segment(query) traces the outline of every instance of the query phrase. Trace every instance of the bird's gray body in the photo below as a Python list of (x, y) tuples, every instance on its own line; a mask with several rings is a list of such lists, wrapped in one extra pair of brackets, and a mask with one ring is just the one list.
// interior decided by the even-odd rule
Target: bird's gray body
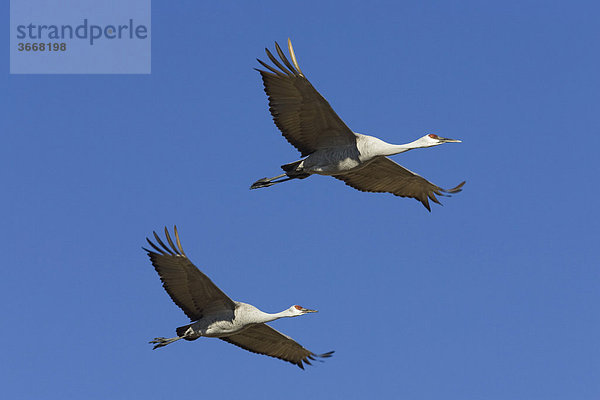
[(334, 175), (361, 168), (364, 164), (360, 153), (355, 145), (348, 145), (341, 147), (320, 149), (311, 154), (299, 163), (296, 171), (310, 174), (329, 175)]
[(206, 314), (199, 320), (187, 326), (188, 328), (184, 333), (184, 338), (188, 340), (193, 340), (202, 337), (226, 337), (244, 330), (258, 323), (262, 323), (266, 314), (250, 304), (235, 301), (235, 310), (219, 310)]
[(355, 137), (355, 142), (341, 146), (319, 149), (312, 153), (301, 161), (298, 166), (297, 171), (311, 174), (328, 175), (338, 175), (347, 173), (362, 169), (377, 157), (381, 156), (381, 152), (384, 151), (385, 146), (389, 144), (375, 137), (356, 133), (354, 133)]

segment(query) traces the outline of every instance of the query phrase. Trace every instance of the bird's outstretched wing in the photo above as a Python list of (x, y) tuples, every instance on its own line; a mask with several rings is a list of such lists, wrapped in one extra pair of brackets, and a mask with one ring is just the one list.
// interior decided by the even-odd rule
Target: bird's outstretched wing
[(277, 68), (273, 67), (257, 58), (258, 62), (268, 70), (258, 70), (262, 77), (265, 91), (269, 99), (270, 112), (276, 125), (288, 141), (301, 152), (303, 157), (308, 155), (321, 148), (355, 144), (356, 139), (353, 133), (302, 73), (298, 65), (290, 40), (288, 38), (288, 47), (293, 65), (288, 60), (276, 41), (275, 46), (281, 62), (266, 48), (266, 53), (270, 60)]
[(201, 318), (205, 312), (220, 310), (235, 310), (235, 303), (224, 293), (188, 259), (182, 248), (176, 226), (174, 230), (177, 247), (173, 242), (165, 226), (165, 234), (169, 247), (162, 242), (158, 235), (153, 231), (158, 246), (147, 238), (148, 242), (155, 251), (144, 248), (160, 278), (166, 291), (177, 306), (181, 308), (191, 321), (195, 321)]
[(328, 358), (334, 353), (333, 351), (318, 355), (304, 348), (290, 337), (281, 333), (265, 324), (261, 323), (250, 327), (236, 334), (229, 336), (219, 338), (251, 352), (265, 355), (277, 358), (294, 364), (304, 370), (304, 364), (312, 365), (310, 361), (319, 358)]
[(340, 175), (333, 175), (334, 177), (343, 181), (349, 186), (361, 191), (370, 192), (388, 192), (401, 197), (409, 197), (417, 199), (430, 211), (429, 199), (436, 203), (441, 204), (435, 195), (444, 196), (461, 191), (464, 181), (452, 189), (443, 189), (425, 179), (419, 175), (403, 167), (386, 157), (379, 157), (363, 168), (358, 170)]

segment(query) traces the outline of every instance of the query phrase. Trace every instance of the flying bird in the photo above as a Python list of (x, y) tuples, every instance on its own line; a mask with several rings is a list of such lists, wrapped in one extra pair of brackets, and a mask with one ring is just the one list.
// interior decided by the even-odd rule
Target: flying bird
[(281, 166), (285, 173), (271, 178), (262, 178), (251, 185), (251, 189), (262, 188), (293, 179), (303, 179), (315, 174), (332, 176), (344, 182), (349, 186), (364, 192), (388, 192), (397, 196), (414, 198), (419, 201), (430, 211), (429, 199), (441, 205), (436, 196), (448, 196), (461, 191), (464, 181), (452, 189), (443, 189), (386, 157), (405, 152), (412, 149), (436, 146), (445, 143), (457, 143), (462, 141), (429, 134), (407, 144), (396, 145), (387, 143), (375, 137), (356, 133), (349, 129), (324, 98), (312, 85), (302, 72), (298, 64), (290, 39), (288, 39), (288, 47), (292, 62), (291, 64), (276, 41), (275, 47), (281, 62), (266, 48), (266, 54), (275, 67), (257, 59), (266, 70), (256, 69), (262, 76), (264, 88), (269, 100), (270, 111), (276, 125), (290, 144), (300, 151), (302, 159)]
[(290, 337), (270, 327), (266, 323), (281, 318), (298, 316), (317, 311), (294, 305), (281, 312), (273, 314), (265, 313), (252, 305), (232, 300), (189, 260), (182, 249), (177, 229), (174, 227), (176, 247), (165, 226), (165, 235), (168, 247), (154, 231), (155, 243), (146, 238), (153, 250), (144, 249), (147, 253), (162, 282), (164, 288), (177, 306), (182, 309), (192, 322), (176, 329), (177, 336), (172, 338), (158, 337), (148, 343), (155, 344), (154, 349), (162, 347), (181, 339), (191, 341), (203, 337), (215, 337), (252, 352), (278, 358), (296, 365), (304, 370), (304, 364), (311, 365), (311, 360), (330, 357), (333, 351), (322, 354), (316, 354), (304, 348)]

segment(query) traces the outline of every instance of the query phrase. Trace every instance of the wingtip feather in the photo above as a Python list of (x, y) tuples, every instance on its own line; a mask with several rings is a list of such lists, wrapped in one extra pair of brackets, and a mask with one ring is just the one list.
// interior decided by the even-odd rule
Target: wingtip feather
[(288, 48), (290, 55), (290, 56), (295, 67), (298, 71), (301, 76), (304, 76), (300, 68), (296, 58), (295, 53), (293, 49), (292, 43), (290, 38), (288, 36)]
[[(284, 73), (291, 77), (295, 76), (294, 75), (293, 72), (290, 71), (278, 61), (274, 55), (267, 49), (265, 49), (267, 55), (273, 64), (274, 64)], [(276, 41), (275, 44), (278, 49), (278, 45)]]
[(176, 240), (177, 245), (181, 254), (182, 255), (187, 257), (182, 247), (179, 236), (178, 231), (176, 225), (174, 225), (174, 232)]
[(171, 238), (167, 227), (165, 226), (164, 230), (165, 232), (165, 236), (167, 240), (169, 245), (170, 245), (172, 250), (177, 254), (179, 253), (173, 242)]

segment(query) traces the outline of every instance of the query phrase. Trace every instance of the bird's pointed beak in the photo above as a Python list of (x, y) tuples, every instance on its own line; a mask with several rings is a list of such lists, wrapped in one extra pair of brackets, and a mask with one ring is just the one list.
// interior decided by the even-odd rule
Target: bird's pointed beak
[(303, 308), (302, 311), (305, 313), (314, 313), (319, 311), (315, 310)]
[(445, 143), (461, 143), (462, 141), (457, 139), (453, 139), (445, 138), (440, 137), (441, 140)]

